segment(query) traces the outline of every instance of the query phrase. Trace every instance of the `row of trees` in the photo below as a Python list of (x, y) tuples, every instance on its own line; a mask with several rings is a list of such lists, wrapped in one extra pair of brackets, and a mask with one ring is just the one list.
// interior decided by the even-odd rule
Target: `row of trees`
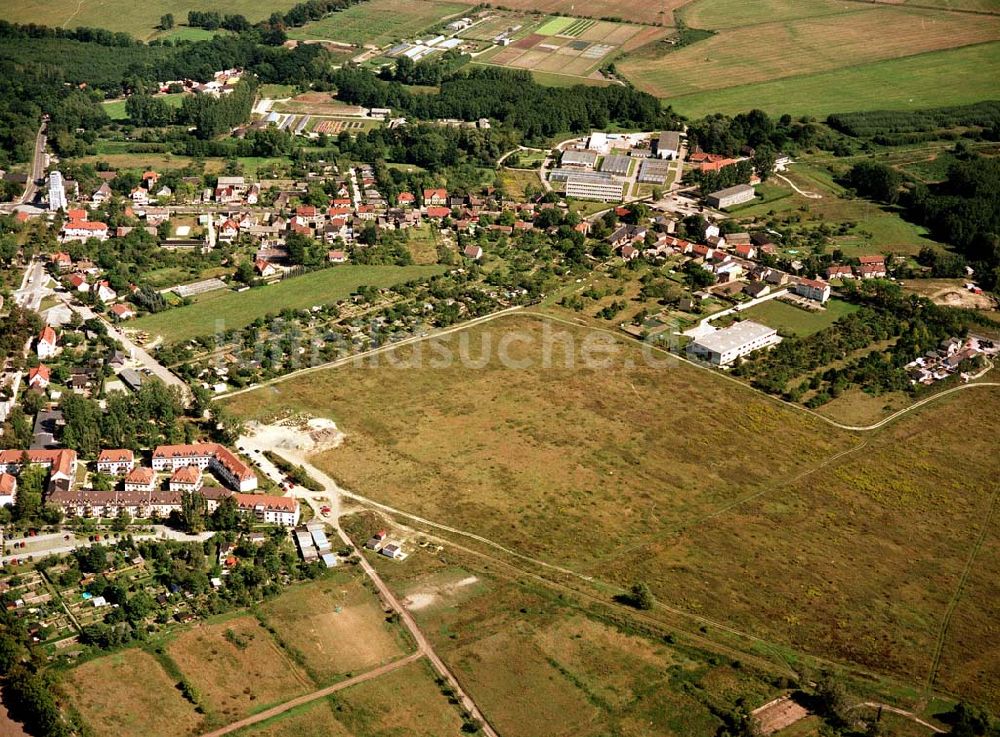
[(330, 78), (341, 100), (370, 107), (389, 107), (421, 120), (449, 118), (470, 121), (486, 118), (498, 120), (519, 131), (527, 140), (538, 140), (565, 131), (581, 132), (616, 125), (651, 129), (679, 127), (679, 118), (669, 110), (663, 110), (658, 99), (627, 86), (553, 88), (537, 84), (528, 71), (497, 68), (478, 68), (460, 71), (443, 80), (438, 94), (415, 94), (398, 82), (386, 82), (368, 70), (345, 67), (333, 73)]

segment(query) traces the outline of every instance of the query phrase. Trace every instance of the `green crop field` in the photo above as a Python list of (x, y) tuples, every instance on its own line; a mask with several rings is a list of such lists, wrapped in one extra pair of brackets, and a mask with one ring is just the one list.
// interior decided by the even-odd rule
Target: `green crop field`
[(131, 327), (162, 336), (167, 343), (213, 334), (218, 330), (238, 329), (269, 313), (277, 313), (284, 309), (304, 309), (315, 305), (331, 303), (347, 298), (360, 286), (386, 287), (409, 280), (423, 278), (443, 271), (442, 267), (433, 265), (401, 267), (393, 266), (362, 266), (346, 265), (316, 271), (271, 285), (242, 292), (222, 291), (209, 293), (197, 303), (146, 316), (134, 322)]
[(453, 2), (439, 2), (435, 0), (422, 0), (416, 3), (405, 0), (370, 0), (299, 28), (288, 29), (289, 38), (305, 40), (320, 39), (360, 45), (371, 44), (381, 46), (416, 35), (446, 18), (467, 11), (469, 6)]
[(776, 115), (787, 113), (823, 117), (831, 113), (879, 109), (914, 110), (976, 102), (997, 97), (996, 77), (1000, 68), (1000, 43), (995, 42), (862, 65), (839, 70), (668, 98), (668, 102), (679, 112), (687, 116), (698, 117), (718, 112), (733, 114), (757, 108)]
[(569, 17), (553, 17), (536, 30), (536, 33), (547, 36), (555, 35), (574, 24), (574, 19)]
[[(274, 0), (266, 4), (250, 4), (242, 0), (157, 0), (153, 2), (134, 2), (130, 0), (80, 0), (74, 3), (63, 0), (19, 0), (0, 3), (0, 18), (17, 23), (33, 23), (55, 27), (73, 28), (81, 26), (105, 28), (112, 31), (126, 32), (142, 40), (149, 39), (158, 34), (158, 25), (163, 14), (172, 13), (177, 24), (185, 23), (189, 11), (216, 11), (222, 14), (243, 14), (251, 23), (265, 19), (274, 11), (283, 12), (295, 5), (297, 0)], [(186, 38), (188, 29), (176, 28), (162, 35), (173, 38)], [(202, 33), (200, 29), (189, 29), (196, 34)]]
[[(840, 430), (799, 409), (787, 407), (716, 374), (681, 363), (658, 369), (645, 364), (633, 344), (621, 344), (609, 368), (565, 368), (564, 346), (584, 340), (585, 330), (515, 316), (471, 329), (468, 342), (477, 358), (484, 342), (515, 334), (508, 357), (535, 362), (528, 368), (504, 368), (495, 358), (476, 370), (462, 366), (331, 370), (242, 395), (228, 406), (249, 418), (302, 410), (334, 419), (346, 434), (346, 443), (313, 458), (349, 489), (411, 513), (484, 536), (528, 556), (556, 564), (623, 588), (644, 579), (663, 603), (802, 652), (922, 684), (929, 674), (944, 615), (983, 523), (1000, 465), (992, 449), (999, 426), (1000, 391), (984, 387), (942, 399), (884, 428), (864, 435)], [(988, 638), (989, 595), (962, 597), (935, 680), (948, 691), (961, 682), (986, 703), (998, 704), (1000, 648)], [(532, 647), (502, 632), (495, 640), (467, 649), (469, 663), (484, 663), (482, 688), (499, 689), (498, 710), (511, 690), (497, 653), (528, 653)], [(994, 591), (1000, 558), (978, 557), (976, 587)], [(559, 695), (560, 705), (587, 723), (588, 708)], [(538, 683), (551, 682), (550, 663), (540, 662)], [(548, 328), (551, 363), (542, 364)], [(442, 345), (454, 347), (460, 338), (450, 335)], [(955, 470), (977, 467), (975, 478)]]
[[(618, 69), (639, 88), (665, 99), (683, 114), (698, 116), (718, 111), (730, 113), (756, 107), (775, 113), (821, 115), (833, 111), (879, 108), (917, 108), (994, 98), (1000, 63), (991, 43), (1000, 39), (1000, 17), (991, 14), (954, 12), (933, 8), (823, 0), (765, 0), (749, 3), (732, 0), (698, 0), (680, 11), (689, 27), (716, 31), (712, 36), (677, 49), (661, 43), (648, 44), (618, 61)], [(871, 42), (874, 28), (878, 28), (879, 43)]]

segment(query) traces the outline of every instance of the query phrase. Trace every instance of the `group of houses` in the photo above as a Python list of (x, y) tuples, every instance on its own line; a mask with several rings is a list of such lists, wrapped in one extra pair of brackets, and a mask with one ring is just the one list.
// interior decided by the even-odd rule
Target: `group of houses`
[[(291, 497), (249, 493), (257, 488), (257, 477), (253, 469), (225, 446), (215, 443), (158, 446), (153, 450), (149, 466), (138, 465), (133, 451), (126, 449), (105, 449), (100, 452), (96, 465), (98, 473), (116, 477), (115, 489), (105, 491), (89, 489), (58, 488), (48, 495), (47, 501), (57, 506), (69, 517), (111, 518), (125, 513), (137, 518), (164, 518), (181, 511), (185, 494), (198, 493), (204, 499), (207, 513), (213, 512), (224, 499), (232, 498), (238, 510), (257, 522), (292, 527), (298, 523), (301, 511), (298, 501)], [(206, 484), (205, 471), (214, 475), (223, 485)]]
[(912, 383), (928, 386), (957, 374), (963, 373), (963, 369), (972, 369), (975, 357), (982, 355), (997, 354), (997, 347), (994, 342), (981, 338), (971, 336), (965, 339), (951, 338), (942, 341), (938, 348), (929, 350), (904, 367)]

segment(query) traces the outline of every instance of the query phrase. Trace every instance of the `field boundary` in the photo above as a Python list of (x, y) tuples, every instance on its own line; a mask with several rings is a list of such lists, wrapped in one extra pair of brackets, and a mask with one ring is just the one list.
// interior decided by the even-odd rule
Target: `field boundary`
[(403, 667), (425, 656), (424, 652), (419, 650), (404, 657), (351, 678), (332, 685), (290, 700), (261, 712), (202, 735), (202, 737), (221, 737), (247, 727), (280, 715), (290, 710), (328, 696), (338, 691), (373, 679)]
[(947, 606), (935, 647), (931, 665), (925, 686), (925, 691), (930, 692), (936, 679), (948, 631), (952, 617), (961, 599), (969, 575), (976, 558), (981, 550), (987, 534), (990, 530), (990, 524), (1000, 493), (1000, 487), (993, 494), (980, 531), (973, 546), (955, 591)]

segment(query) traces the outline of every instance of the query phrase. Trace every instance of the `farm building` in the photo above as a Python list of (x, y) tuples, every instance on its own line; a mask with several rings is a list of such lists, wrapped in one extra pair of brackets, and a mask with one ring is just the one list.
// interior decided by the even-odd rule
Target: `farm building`
[(624, 190), (624, 182), (610, 177), (603, 179), (574, 174), (566, 178), (566, 196), (581, 199), (591, 199), (608, 201), (615, 200), (619, 201), (623, 198)]
[(744, 203), (754, 199), (755, 193), (754, 188), (747, 184), (739, 184), (707, 195), (706, 200), (707, 204), (718, 209), (722, 209)]
[(680, 133), (676, 131), (666, 131), (661, 133), (657, 141), (656, 154), (659, 159), (663, 159), (672, 160), (678, 157), (680, 149)]
[(779, 343), (781, 339), (774, 328), (748, 320), (735, 323), (727, 328), (721, 329), (695, 339), (688, 348), (689, 353), (718, 366), (726, 366), (740, 357), (760, 349)]
[(629, 156), (617, 154), (605, 156), (600, 167), (600, 171), (606, 173), (614, 175), (624, 176), (628, 174), (631, 161)]
[(598, 156), (594, 151), (578, 150), (567, 150), (562, 154), (561, 161), (561, 166), (566, 167), (577, 167), (591, 169), (596, 165)]
[(662, 185), (665, 181), (670, 172), (671, 166), (670, 162), (657, 159), (645, 159), (641, 163), (637, 179), (638, 183), (649, 184)]

